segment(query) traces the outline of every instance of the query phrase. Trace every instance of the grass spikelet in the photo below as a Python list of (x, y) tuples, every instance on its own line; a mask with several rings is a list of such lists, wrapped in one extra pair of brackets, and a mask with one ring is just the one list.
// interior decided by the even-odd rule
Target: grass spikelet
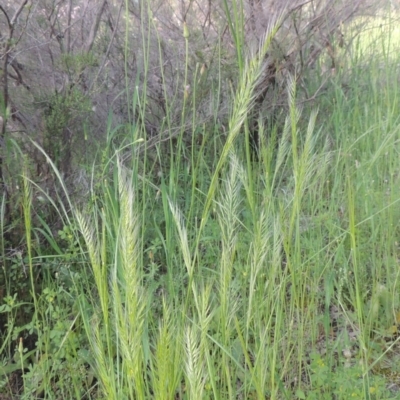
[(143, 363), (142, 339), (144, 328), (145, 309), (147, 300), (142, 285), (142, 269), (140, 251), (141, 247), (139, 233), (140, 229), (136, 210), (134, 189), (132, 185), (132, 181), (119, 160), (117, 164), (118, 172), (119, 213), (118, 231), (111, 282), (113, 296), (112, 300), (115, 322), (115, 332), (119, 346), (120, 355), (123, 361), (122, 368), (128, 380), (128, 391), (134, 398), (144, 398), (144, 391), (142, 375)]
[(235, 155), (231, 152), (230, 165), (230, 170), (221, 190), (219, 198), (217, 212), (221, 235), (221, 252), (219, 268), (219, 280), (220, 310), (220, 321), (223, 334), (223, 340), (228, 340), (229, 334), (229, 315), (234, 309), (231, 303), (231, 299), (235, 297), (231, 287), (232, 283), (232, 273), (236, 250), (236, 244), (239, 226), (239, 208), (242, 200), (241, 195), (241, 190), (242, 184), (239, 178), (244, 175), (243, 170), (238, 161)]
[(117, 399), (117, 390), (114, 371), (113, 355), (109, 353), (109, 349), (105, 349), (104, 342), (102, 335), (102, 330), (98, 315), (95, 313), (91, 319), (90, 326), (88, 326), (88, 335), (91, 344), (94, 357), (93, 358), (93, 365), (100, 380), (103, 391), (109, 399)]
[[(249, 255), (250, 268), (249, 281), (249, 285), (247, 305), (246, 332), (248, 332), (254, 313), (257, 314), (256, 305), (254, 305), (254, 297), (257, 293), (257, 285), (259, 290), (264, 289), (263, 285), (259, 285), (260, 280), (259, 276), (263, 268), (267, 268), (266, 260), (271, 246), (270, 239), (273, 233), (273, 227), (265, 211), (261, 211), (260, 217), (254, 229), (254, 234)], [(268, 271), (263, 272), (269, 275)]]
[(204, 373), (205, 371), (203, 362), (201, 358), (200, 343), (196, 328), (188, 325), (185, 331), (185, 373), (189, 390), (189, 399), (199, 400), (203, 399), (203, 395), (205, 380)]
[(155, 347), (155, 351), (153, 359), (153, 374), (154, 392), (157, 399), (166, 400), (173, 398), (179, 384), (180, 370), (179, 366), (182, 355), (181, 352), (181, 341), (182, 337), (180, 333), (180, 328), (176, 323), (176, 314), (172, 312), (172, 307), (168, 305), (165, 298), (163, 298), (163, 318), (159, 325), (158, 336)]
[(269, 27), (262, 40), (258, 52), (248, 62), (245, 67), (241, 78), (239, 84), (234, 101), (232, 114), (229, 120), (228, 131), (228, 136), (217, 164), (208, 190), (201, 223), (200, 233), (204, 226), (215, 194), (218, 181), (219, 174), (230, 152), (235, 141), (241, 130), (249, 112), (251, 110), (255, 97), (254, 91), (261, 75), (265, 55), (269, 48), (274, 37), (280, 26), (281, 18), (278, 18), (276, 22)]
[(120, 249), (119, 254), (121, 261), (121, 271), (117, 272), (123, 276), (123, 280), (126, 286), (126, 293), (132, 293), (140, 279), (139, 262), (139, 250), (140, 246), (139, 237), (139, 226), (135, 208), (135, 196), (131, 181), (120, 162), (118, 162), (118, 181), (119, 197), (120, 215), (118, 239)]
[(168, 200), (169, 206), (175, 222), (178, 231), (180, 248), (182, 253), (183, 258), (186, 269), (190, 278), (193, 276), (193, 267), (191, 254), (188, 240), (187, 231), (185, 225), (183, 216), (181, 212), (177, 206), (173, 204), (169, 198)]

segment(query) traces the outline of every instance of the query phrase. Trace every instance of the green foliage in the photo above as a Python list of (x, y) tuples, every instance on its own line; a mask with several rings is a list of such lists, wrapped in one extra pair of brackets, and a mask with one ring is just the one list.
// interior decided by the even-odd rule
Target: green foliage
[(82, 121), (86, 120), (88, 114), (91, 110), (91, 103), (88, 97), (84, 95), (82, 91), (76, 87), (72, 87), (64, 93), (57, 93), (46, 100), (47, 104), (44, 117), (45, 125), (45, 129), (43, 143), (43, 147), (49, 155), (61, 172), (69, 172), (72, 160), (72, 149), (79, 143), (83, 143), (84, 132), (82, 128)]
[(64, 249), (63, 249), (66, 263), (69, 263), (77, 259), (78, 255), (80, 254), (81, 248), (79, 240), (79, 236), (77, 234), (77, 227), (73, 225), (64, 225), (63, 229), (58, 232), (58, 235), (61, 241), (65, 243)]
[[(60, 218), (56, 228), (47, 224), (45, 216), (34, 212), (32, 186), (24, 178), (23, 207), (25, 248), (10, 255), (3, 249), (3, 271), (7, 284), (0, 307), (1, 327), (1, 394), (6, 393), (13, 374), (23, 376), (23, 398), (192, 399), (282, 399), (391, 399), (399, 395), (391, 390), (397, 369), (400, 313), (398, 275), (400, 178), (398, 112), (397, 68), (386, 58), (386, 76), (381, 76), (372, 59), (360, 75), (354, 60), (348, 60), (348, 92), (341, 85), (345, 75), (333, 77), (319, 101), (321, 110), (301, 106), (296, 79), (288, 77), (289, 111), (284, 124), (276, 126), (272, 134), (260, 123), (261, 140), (259, 161), (248, 158), (244, 134), (263, 57), (256, 56), (245, 63), (242, 50), (241, 9), (231, 11), (229, 27), (234, 34), (241, 79), (232, 98), (232, 110), (224, 140), (211, 135), (222, 130), (197, 123), (197, 114), (193, 112), (193, 127), (177, 126), (177, 135), (168, 143), (147, 149), (138, 125), (107, 131), (107, 143), (93, 169), (90, 195), (74, 205), (51, 158), (46, 158), (59, 179), (65, 204), (48, 199)], [(56, 136), (89, 106), (79, 92), (72, 89), (66, 96), (54, 96), (47, 122), (48, 132)], [(77, 71), (91, 60), (65, 59), (65, 67)], [(191, 113), (190, 97), (185, 99), (182, 114)], [(264, 54), (274, 34), (273, 29), (265, 41)], [(189, 37), (185, 34), (187, 55)]]
[(73, 76), (77, 77), (87, 68), (98, 66), (98, 61), (96, 57), (91, 51), (87, 53), (77, 54), (65, 53), (61, 55), (60, 61), (62, 68), (67, 72)]
[(328, 357), (323, 357), (319, 354), (313, 352), (309, 366), (310, 384), (311, 389), (305, 393), (303, 390), (297, 390), (296, 395), (298, 399), (314, 400), (321, 399), (332, 399), (332, 394), (337, 399), (357, 399), (362, 400), (367, 398), (374, 399), (394, 399), (393, 394), (387, 389), (385, 379), (381, 377), (371, 375), (366, 386), (363, 377), (363, 370), (361, 365), (356, 360), (352, 365), (344, 357), (340, 357), (339, 362), (333, 372), (333, 367), (331, 363), (332, 358)]
[(48, 104), (46, 114), (46, 127), (50, 135), (59, 135), (62, 129), (66, 127), (73, 119), (88, 112), (90, 108), (90, 102), (88, 98), (84, 96), (80, 90), (76, 88), (72, 88), (67, 94), (56, 94), (48, 100)]

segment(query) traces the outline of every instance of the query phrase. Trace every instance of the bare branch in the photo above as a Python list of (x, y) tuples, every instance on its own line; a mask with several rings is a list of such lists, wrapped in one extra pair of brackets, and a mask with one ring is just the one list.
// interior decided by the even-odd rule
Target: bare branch
[(10, 30), (12, 26), (8, 15), (4, 8), (2, 8), (4, 7), (0, 5), (0, 9), (3, 13), (4, 14), (7, 21), (7, 23)]
[(88, 54), (91, 51), (95, 38), (96, 37), (100, 22), (107, 0), (103, 0), (103, 1), (97, 12), (95, 21), (94, 22), (91, 27), (91, 29), (88, 40), (87, 39), (86, 49), (85, 49)]
[(113, 45), (119, 23), (123, 6), (123, 4), (121, 4), (119, 8), (117, 19), (115, 25), (112, 29), (113, 29), (113, 33), (110, 41), (103, 59), (103, 61), (96, 75), (95, 79), (93, 79), (92, 83), (89, 89), (90, 92), (91, 90), (101, 74), (107, 61), (112, 45)]
[(17, 19), (25, 6), (27, 4), (28, 0), (24, 0), (20, 6), (15, 13), (10, 22), (11, 26), (14, 26), (17, 20)]
[(67, 26), (68, 28), (66, 30), (66, 52), (69, 54), (71, 50), (71, 30), (69, 27), (71, 26), (72, 8), (72, 0), (69, 0), (68, 6), (67, 17)]

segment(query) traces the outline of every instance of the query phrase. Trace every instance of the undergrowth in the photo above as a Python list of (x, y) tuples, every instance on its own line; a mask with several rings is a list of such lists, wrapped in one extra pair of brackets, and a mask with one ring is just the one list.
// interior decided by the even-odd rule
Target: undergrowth
[[(263, 59), (277, 27), (270, 28), (258, 53), (249, 56), (246, 62), (237, 55), (241, 73), (232, 102), (231, 116), (224, 132), (218, 127), (198, 126), (194, 118), (190, 141), (184, 128), (167, 143), (161, 143), (148, 150), (138, 125), (131, 126), (129, 139), (115, 145), (112, 132), (92, 170), (90, 194), (76, 206), (49, 156), (63, 195), (56, 198), (42, 197), (58, 213), (59, 227), (56, 232), (32, 207), (34, 194), (41, 191), (24, 172), (22, 211), (25, 221), (24, 248), (15, 254), (2, 247), (2, 262), (5, 286), (2, 290), (0, 393), (19, 393), (21, 399), (47, 398), (138, 399), (393, 399), (399, 396), (400, 375), (398, 350), (400, 314), (399, 281), (400, 190), (398, 61), (388, 49), (394, 41), (376, 40), (374, 56), (370, 57), (372, 43), (357, 42), (344, 67), (331, 76), (327, 88), (313, 105), (303, 104), (298, 95), (300, 88), (295, 76), (287, 78), (288, 105), (285, 123), (271, 130), (259, 119), (260, 140), (257, 157), (251, 156), (247, 120)], [(195, 104), (183, 101), (182, 116)]]

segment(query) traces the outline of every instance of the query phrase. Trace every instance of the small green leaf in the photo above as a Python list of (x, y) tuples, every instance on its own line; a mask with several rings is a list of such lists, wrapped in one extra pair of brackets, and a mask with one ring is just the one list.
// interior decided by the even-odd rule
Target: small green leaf
[(295, 391), (297, 392), (295, 393), (297, 398), (300, 399), (306, 399), (306, 395), (305, 394), (302, 390), (299, 389)]

